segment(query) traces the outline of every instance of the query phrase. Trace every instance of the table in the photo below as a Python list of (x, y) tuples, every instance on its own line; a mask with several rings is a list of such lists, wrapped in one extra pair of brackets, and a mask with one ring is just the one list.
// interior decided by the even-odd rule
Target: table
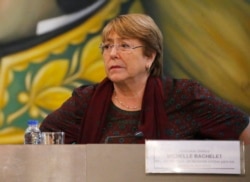
[(35, 181), (38, 182), (90, 182), (129, 182), (127, 181), (136, 182), (181, 182), (179, 181), (192, 182), (246, 182), (250, 182), (250, 146), (245, 146), (245, 153), (246, 175), (220, 175), (198, 174), (145, 174), (145, 144), (89, 144), (87, 145), (0, 145), (0, 182), (16, 182), (20, 181), (31, 182)]

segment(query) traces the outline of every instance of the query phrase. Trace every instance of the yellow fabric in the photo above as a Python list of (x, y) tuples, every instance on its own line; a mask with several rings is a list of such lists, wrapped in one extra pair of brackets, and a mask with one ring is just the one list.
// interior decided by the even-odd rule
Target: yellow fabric
[[(119, 14), (121, 4), (127, 1), (112, 1), (101, 8), (99, 11), (77, 27), (63, 34), (43, 43), (20, 52), (6, 56), (1, 59), (0, 72), (0, 144), (11, 143), (23, 143), (23, 139), (24, 129), (26, 128), (27, 116), (24, 116), (28, 114), (29, 118), (44, 118), (48, 113), (57, 108), (71, 95), (72, 89), (68, 89), (82, 85), (78, 80), (87, 80), (91, 82), (97, 82), (105, 77), (102, 58), (99, 48), (101, 41), (101, 37), (96, 32), (100, 32), (106, 21)], [(8, 89), (16, 86), (11, 84), (20, 78), (20, 85), (24, 88), (14, 96), (10, 94), (12, 90)], [(64, 55), (66, 51), (74, 46), (73, 57), (66, 57), (51, 59), (52, 56)], [(8, 113), (3, 110), (11, 108), (15, 105), (22, 105), (17, 109)], [(39, 70), (34, 74), (31, 69), (33, 65), (40, 66)], [(17, 77), (16, 73), (24, 75), (25, 79)], [(16, 103), (10, 102), (11, 98), (16, 99)], [(90, 38), (89, 35), (97, 35)], [(84, 47), (79, 45), (84, 43)], [(22, 124), (22, 126), (17, 126)]]
[(179, 1), (173, 0), (164, 1), (160, 0), (156, 0), (152, 2), (152, 10), (157, 12), (157, 20), (163, 32), (165, 38), (164, 43), (166, 48), (165, 56), (167, 64), (167, 69), (172, 76), (183, 78), (190, 78), (198, 80), (217, 94), (239, 106), (250, 114), (250, 5), (247, 1), (241, 0), (183, 0)]
[[(144, 12), (143, 4), (150, 4), (150, 8), (145, 12), (154, 17), (154, 18), (164, 34), (165, 60), (165, 71), (175, 77), (182, 78), (190, 78), (198, 80), (217, 94), (226, 99), (250, 113), (250, 55), (249, 51), (250, 45), (250, 4), (243, 0), (165, 0), (144, 1), (134, 0), (128, 11), (129, 13)], [(76, 79), (85, 79), (93, 82), (97, 82), (105, 76), (101, 54), (98, 48), (101, 39), (99, 35), (94, 36), (87, 41), (88, 35), (96, 33), (101, 30), (105, 22), (112, 18), (121, 12), (121, 5), (129, 1), (125, 0), (121, 1), (112, 0), (86, 21), (72, 30), (43, 43), (29, 49), (1, 58), (0, 65), (0, 144), (23, 143), (23, 135), (26, 122), (23, 118), (23, 114), (27, 114), (31, 118), (44, 118), (47, 114), (45, 110), (50, 111), (55, 109), (60, 106), (63, 101), (70, 96), (72, 90), (65, 86), (68, 85), (75, 87), (81, 85)], [(14, 81), (20, 79), (15, 73), (22, 73), (26, 79), (20, 81), (24, 89), (16, 94), (12, 96), (10, 88), (15, 89)], [(70, 46), (77, 46), (74, 50), (72, 58), (65, 57), (48, 61), (48, 57), (64, 54)], [(40, 65), (39, 70), (34, 74), (30, 68), (31, 65)], [(17, 106), (21, 106), (15, 110), (8, 113), (4, 111)], [(16, 99), (16, 103), (10, 101), (14, 96)], [(78, 47), (82, 42), (86, 42), (83, 47)]]

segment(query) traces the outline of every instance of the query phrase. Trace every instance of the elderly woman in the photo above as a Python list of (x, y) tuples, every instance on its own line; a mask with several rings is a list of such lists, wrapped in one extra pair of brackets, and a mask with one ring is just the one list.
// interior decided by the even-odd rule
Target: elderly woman
[(195, 81), (184, 79), (175, 79), (163, 76), (162, 71), (163, 38), (161, 32), (155, 23), (149, 16), (141, 14), (130, 14), (126, 15), (120, 15), (108, 23), (103, 30), (101, 49), (104, 60), (105, 69), (107, 76), (102, 82), (94, 85), (83, 86), (75, 89), (71, 97), (58, 109), (46, 117), (40, 128), (43, 131), (64, 131), (66, 143), (137, 143), (144, 143), (144, 139), (186, 139), (243, 140), (247, 143), (250, 143), (250, 137), (249, 116), (235, 107), (212, 94), (209, 90), (203, 87)]

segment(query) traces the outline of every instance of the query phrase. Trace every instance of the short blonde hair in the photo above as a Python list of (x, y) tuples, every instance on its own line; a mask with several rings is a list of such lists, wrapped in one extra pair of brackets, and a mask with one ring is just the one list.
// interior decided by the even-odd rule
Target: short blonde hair
[(137, 39), (145, 45), (142, 46), (145, 46), (144, 51), (144, 55), (147, 56), (151, 56), (153, 52), (156, 52), (156, 56), (154, 61), (150, 69), (150, 74), (153, 76), (161, 76), (163, 72), (163, 37), (161, 31), (152, 18), (147, 15), (143, 14), (128, 14), (124, 15), (120, 15), (110, 21), (104, 28), (102, 34), (102, 41), (105, 42), (110, 34), (110, 33), (114, 32), (120, 36), (120, 37)]

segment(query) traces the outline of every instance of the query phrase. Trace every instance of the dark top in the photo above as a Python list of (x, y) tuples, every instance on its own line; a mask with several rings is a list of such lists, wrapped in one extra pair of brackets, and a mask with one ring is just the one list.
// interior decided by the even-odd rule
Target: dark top
[[(249, 122), (248, 115), (229, 103), (217, 97), (208, 90), (195, 81), (183, 79), (174, 79), (168, 78), (165, 84), (157, 81), (160, 79), (151, 78), (148, 82), (146, 88), (143, 101), (143, 106), (142, 110), (133, 112), (129, 111), (124, 111), (116, 107), (110, 100), (112, 94), (106, 94), (107, 81), (111, 85), (110, 81), (105, 80), (99, 84), (88, 86), (84, 86), (77, 88), (73, 91), (72, 97), (67, 100), (59, 109), (48, 115), (42, 123), (40, 129), (43, 131), (65, 131), (65, 143), (104, 143), (105, 141), (109, 143), (144, 143), (144, 139), (206, 139), (229, 140), (236, 140)], [(94, 135), (95, 140), (87, 139), (82, 142), (79, 138), (86, 133), (91, 133), (96, 131), (100, 131), (100, 135)], [(99, 95), (104, 95), (105, 99), (110, 101), (96, 101), (92, 104), (93, 97), (97, 97), (99, 88), (100, 91)], [(145, 136), (143, 139), (137, 138), (132, 136), (138, 131), (142, 131)], [(107, 107), (107, 111), (103, 112), (98, 111), (104, 107)], [(86, 119), (85, 115), (89, 115), (92, 120)], [(151, 100), (157, 100), (156, 104), (152, 104)], [(153, 92), (148, 96), (146, 92)], [(154, 132), (147, 132), (153, 128)], [(107, 93), (112, 92), (111, 88)], [(147, 124), (147, 127), (140, 127)], [(151, 91), (155, 87), (155, 92)], [(158, 101), (159, 96), (162, 101)], [(152, 113), (157, 113), (152, 117)], [(104, 121), (100, 125), (102, 118)], [(94, 122), (95, 118), (98, 122)], [(117, 138), (112, 136), (120, 136)], [(162, 94), (161, 90), (165, 91)]]

